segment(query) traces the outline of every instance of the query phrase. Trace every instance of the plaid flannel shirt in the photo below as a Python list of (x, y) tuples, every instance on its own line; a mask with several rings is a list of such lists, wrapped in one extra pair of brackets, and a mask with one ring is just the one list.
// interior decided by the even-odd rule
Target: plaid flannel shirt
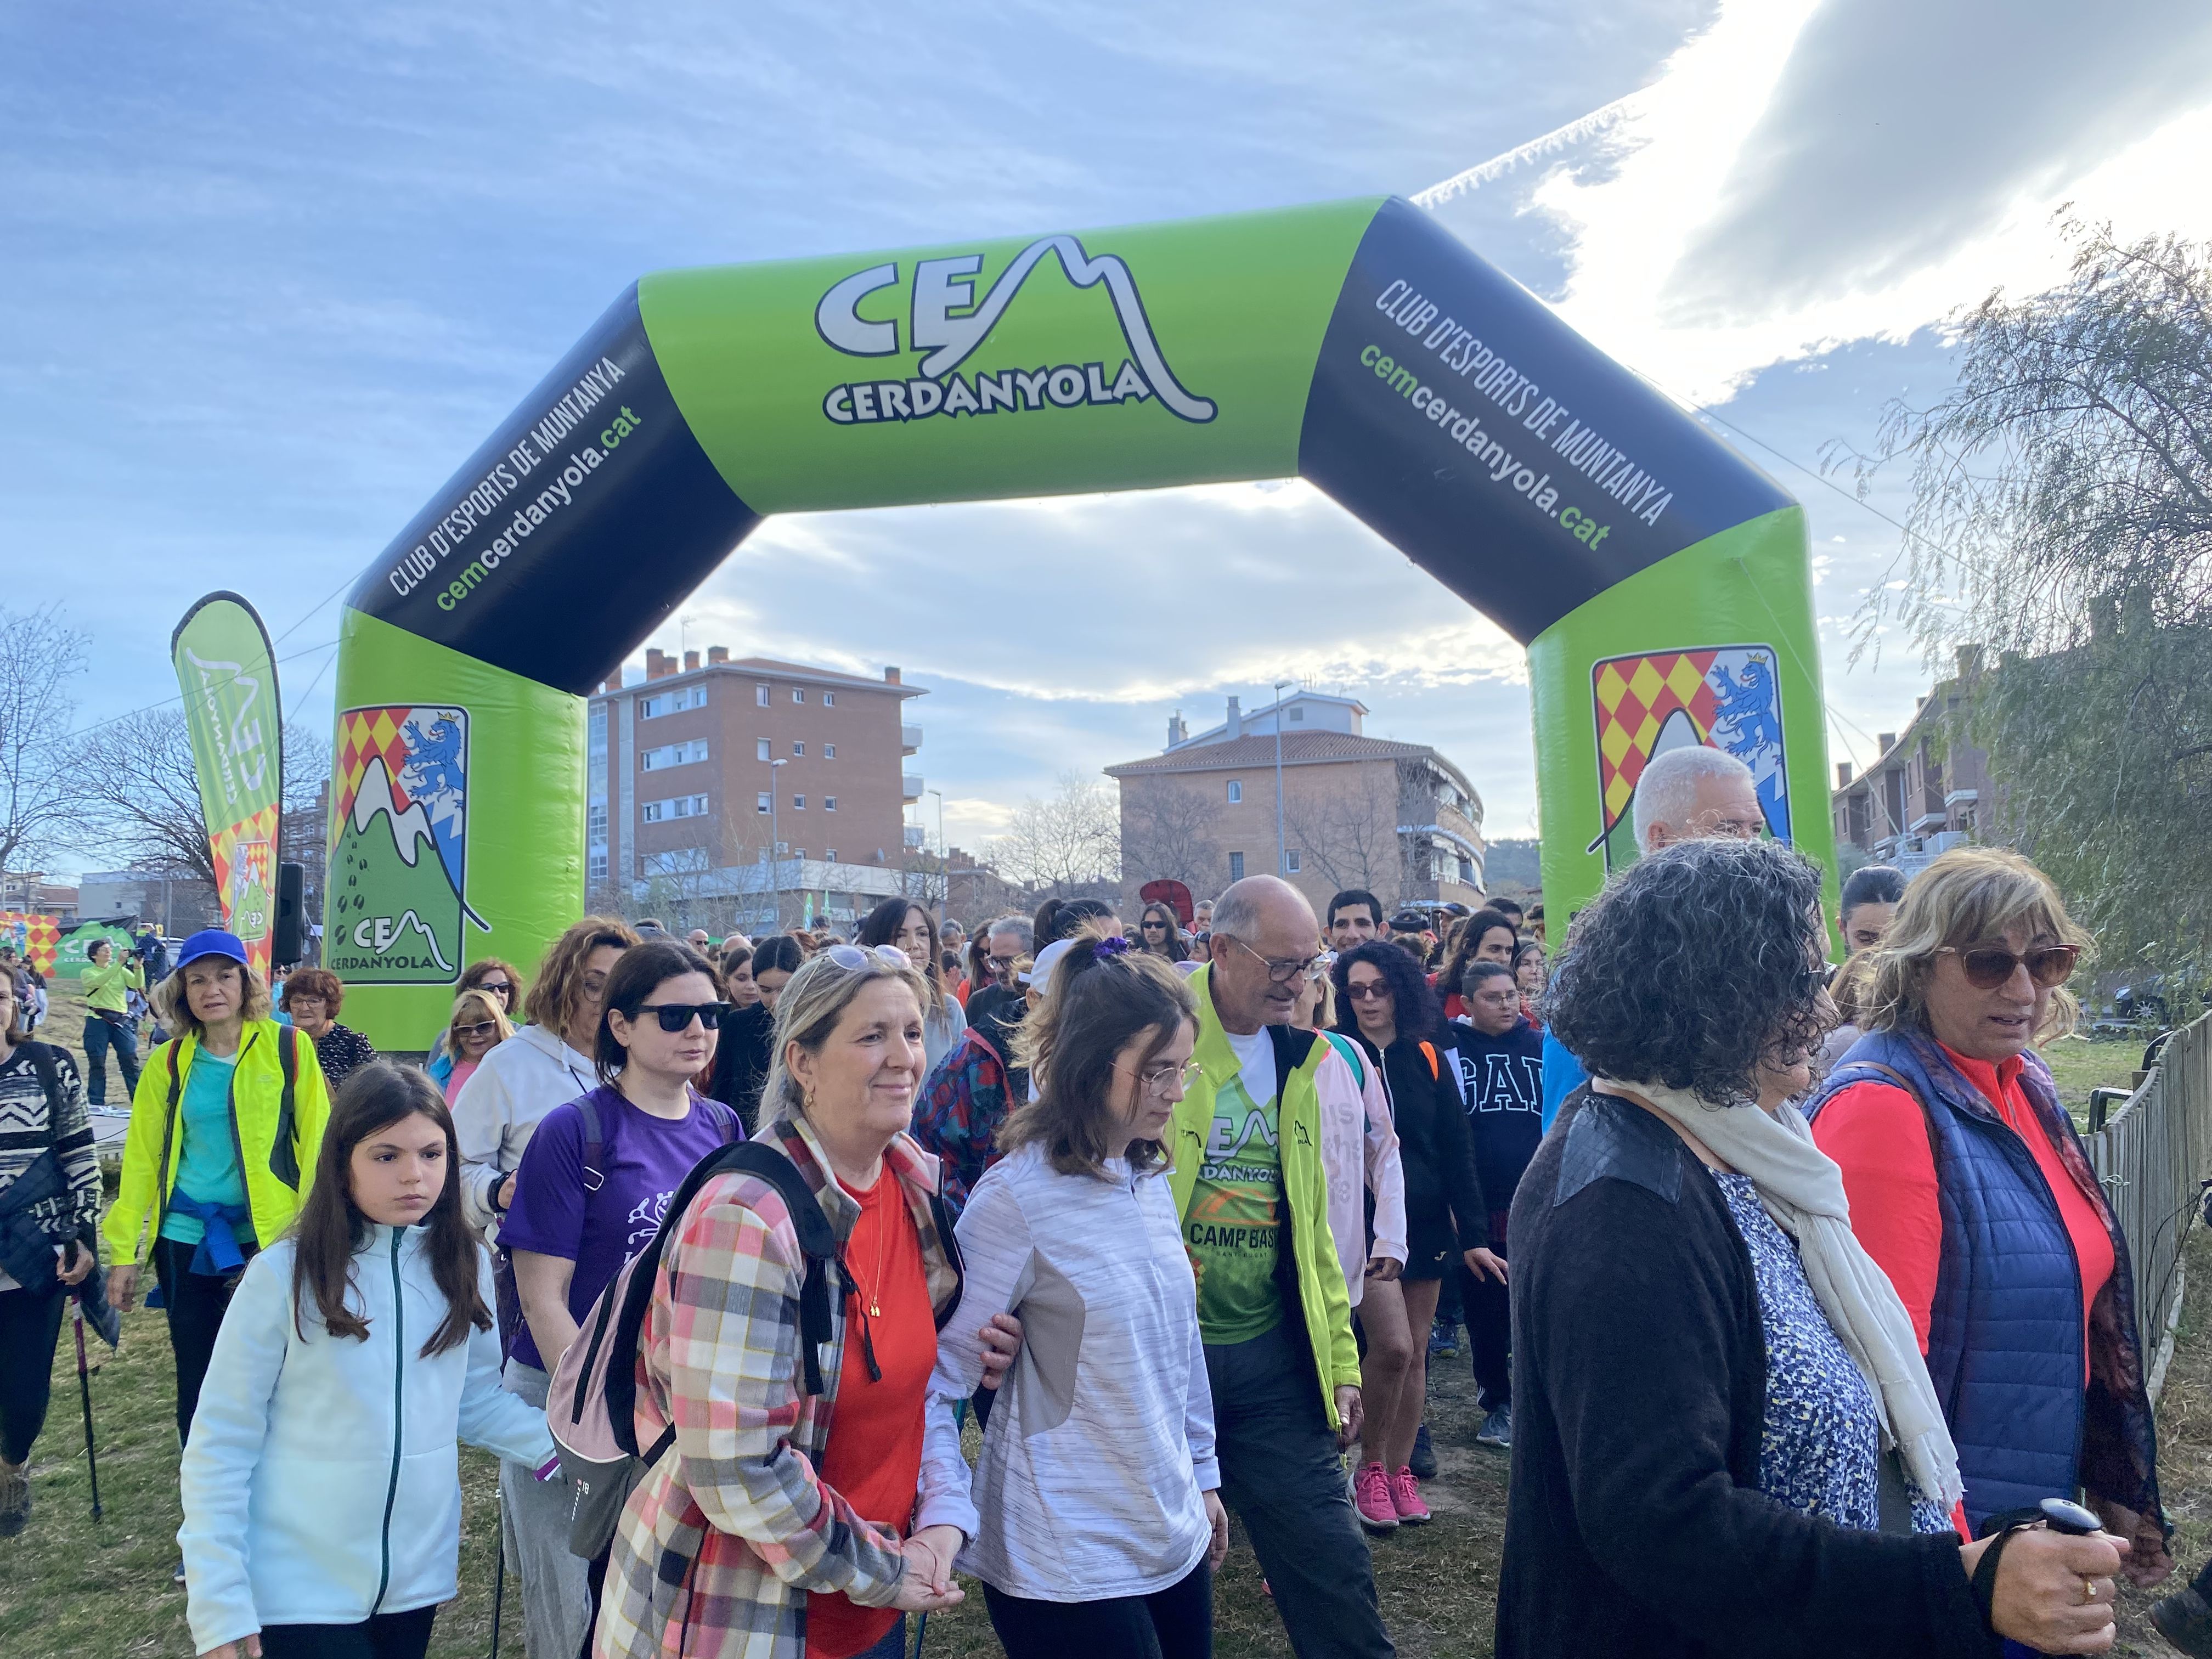
[[(677, 1440), (631, 1494), (612, 1546), (593, 1648), (596, 1659), (641, 1659), (653, 1654), (711, 1659), (804, 1659), (808, 1592), (842, 1591), (860, 1605), (889, 1605), (902, 1570), (899, 1535), (864, 1519), (816, 1473), (830, 1431), (844, 1349), (845, 1297), (832, 1270), (832, 1335), (821, 1358), (824, 1394), (802, 1395), (799, 1304), (806, 1266), (787, 1210), (769, 1182), (735, 1172), (710, 1180), (684, 1213), (662, 1258), (639, 1346), (635, 1420), (639, 1445), (650, 1445), (672, 1423)], [(920, 1231), (928, 1290), (939, 1328), (957, 1304), (961, 1281), (956, 1251), (937, 1230), (930, 1206), (939, 1182), (939, 1163), (902, 1134), (884, 1153)], [(827, 1159), (809, 1125), (782, 1117), (757, 1134), (792, 1158), (842, 1244), (858, 1219), (860, 1206), (829, 1176)], [(914, 1527), (934, 1523), (926, 1504)]]

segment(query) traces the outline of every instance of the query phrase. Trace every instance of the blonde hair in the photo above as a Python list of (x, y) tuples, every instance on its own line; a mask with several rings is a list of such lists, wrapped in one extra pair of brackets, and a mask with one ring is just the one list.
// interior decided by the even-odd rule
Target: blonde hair
[[(2087, 951), (2094, 945), (2091, 936), (2071, 920), (2053, 883), (2025, 857), (2008, 850), (1969, 846), (1944, 852), (1909, 884), (1881, 944), (1863, 954), (1872, 959), (1871, 981), (1859, 998), (1861, 1030), (1880, 1031), (1927, 1027), (1926, 990), (1938, 953), (1999, 941), (2014, 927), (2025, 927), (2031, 939), (2047, 936)], [(2073, 994), (2062, 987), (2052, 994), (2045, 1025), (2033, 1037), (2039, 1042), (2072, 1032), (2080, 1006)]]
[[(890, 978), (907, 987), (915, 997), (918, 1019), (927, 1006), (927, 989), (920, 972), (902, 957), (896, 963), (878, 954), (875, 948), (862, 948), (866, 962), (858, 969), (841, 966), (828, 949), (806, 959), (793, 973), (778, 997), (771, 1041), (771, 1065), (762, 1095), (757, 1121), (765, 1126), (778, 1118), (806, 1116), (807, 1098), (787, 1063), (787, 1048), (794, 1042), (811, 1054), (818, 1054), (860, 993), (871, 983)], [(922, 1079), (916, 1079), (917, 1097)]]
[(495, 1026), (495, 1045), (512, 1036), (514, 1028), (498, 999), (484, 988), (473, 988), (462, 991), (454, 1000), (445, 1035), (450, 1052), (458, 1059), (463, 1052), (458, 1029), (466, 1016), (470, 1024), (480, 1023), (488, 1015)]
[[(179, 1035), (187, 1031), (198, 1041), (204, 1036), (204, 1023), (191, 1011), (186, 993), (185, 968), (179, 966), (160, 982), (150, 999), (161, 1024)], [(266, 1020), (271, 1017), (271, 996), (264, 977), (252, 967), (226, 957), (221, 959), (237, 968), (242, 981), (241, 1013), (246, 1022)]]

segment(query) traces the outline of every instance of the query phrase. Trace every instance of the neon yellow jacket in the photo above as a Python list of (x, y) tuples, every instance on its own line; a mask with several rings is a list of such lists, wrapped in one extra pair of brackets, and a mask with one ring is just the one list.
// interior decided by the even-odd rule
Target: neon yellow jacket
[[(330, 1109), (327, 1091), (313, 1045), (302, 1035), (270, 1019), (246, 1022), (235, 1059), (231, 1087), (231, 1124), (234, 1146), (245, 1180), (254, 1240), (264, 1247), (278, 1237), (297, 1213), (313, 1176)], [(111, 1265), (135, 1264), (149, 1221), (158, 1237), (182, 1156), (179, 1106), (198, 1045), (189, 1034), (155, 1048), (140, 1075), (127, 1130), (117, 1197), (100, 1229)], [(295, 1051), (289, 1121), (285, 1121), (283, 1047), (289, 1042)]]
[[(1305, 1045), (1303, 1059), (1280, 1079), (1279, 1150), (1300, 1298), (1326, 1418), (1333, 1428), (1339, 1425), (1334, 1389), (1362, 1382), (1348, 1297), (1328, 1218), (1327, 1174), (1322, 1160), (1322, 1115), (1316, 1074), (1334, 1050), (1316, 1033), (1291, 1030), (1293, 1045)], [(1216, 1090), (1236, 1078), (1240, 1067), (1210, 995), (1211, 964), (1194, 972), (1188, 980), (1198, 1001), (1198, 1033), (1194, 1055), (1203, 1074), (1179, 1102), (1170, 1127), (1171, 1183), (1179, 1217), (1186, 1218), (1212, 1119)]]
[(121, 1014), (127, 1011), (127, 992), (131, 989), (144, 990), (143, 970), (137, 963), (125, 960), (112, 953), (105, 967), (87, 961), (80, 975), (79, 986), (88, 1008)]

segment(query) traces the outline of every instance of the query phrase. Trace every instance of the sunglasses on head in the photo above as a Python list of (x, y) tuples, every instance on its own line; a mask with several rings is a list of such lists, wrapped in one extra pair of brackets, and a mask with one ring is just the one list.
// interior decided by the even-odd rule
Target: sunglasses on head
[(2020, 955), (2001, 946), (1941, 947), (1940, 952), (1958, 956), (1968, 983), (1978, 989), (1995, 989), (2008, 982), (2018, 968), (2025, 964), (2035, 986), (2052, 989), (2065, 983), (2076, 967), (2081, 952), (2077, 945), (2037, 947)]
[(907, 953), (897, 947), (886, 945), (869, 947), (840, 944), (830, 947), (821, 953), (837, 966), (848, 971), (860, 970), (874, 964), (902, 969), (912, 966), (912, 960)]
[(707, 1031), (717, 1030), (722, 1021), (732, 1010), (732, 1004), (717, 1001), (702, 1004), (678, 1004), (641, 1005), (637, 1013), (641, 1016), (648, 1012), (656, 1016), (663, 1032), (675, 1034), (685, 1031), (696, 1016)]

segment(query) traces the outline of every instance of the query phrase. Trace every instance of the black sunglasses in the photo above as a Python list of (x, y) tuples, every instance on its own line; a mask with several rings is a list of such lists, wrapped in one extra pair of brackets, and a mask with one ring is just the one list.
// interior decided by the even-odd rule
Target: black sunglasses
[(641, 1005), (638, 1010), (640, 1016), (650, 1012), (657, 1017), (661, 1029), (665, 1033), (674, 1034), (686, 1030), (696, 1015), (708, 1032), (717, 1030), (724, 1018), (733, 1011), (733, 1004), (716, 1001), (694, 1005), (664, 1004), (660, 1005)]

